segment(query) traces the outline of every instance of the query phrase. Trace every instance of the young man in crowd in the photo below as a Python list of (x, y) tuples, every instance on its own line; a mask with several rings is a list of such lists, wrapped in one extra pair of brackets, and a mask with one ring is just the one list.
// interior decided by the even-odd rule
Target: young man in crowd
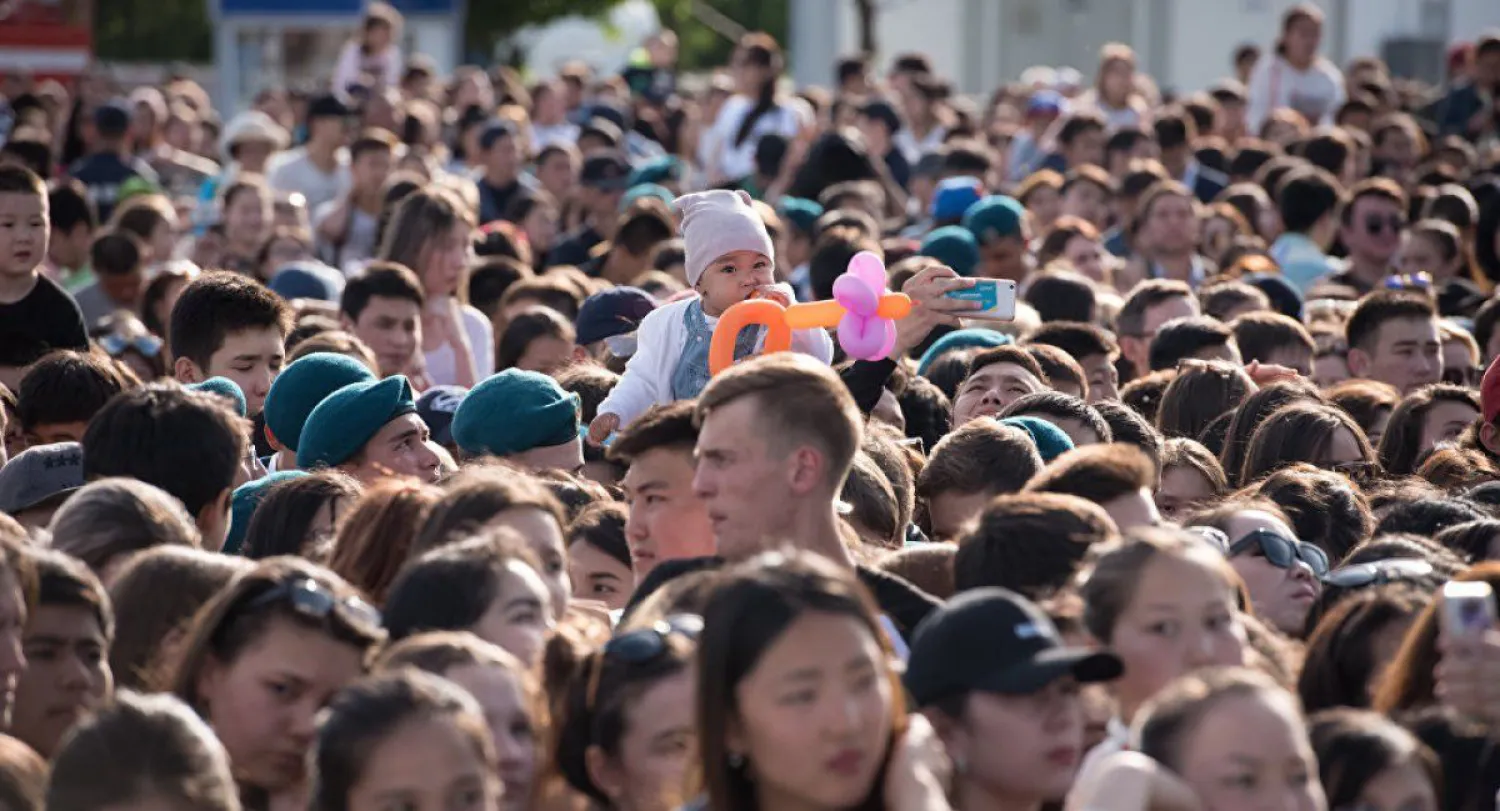
[(1394, 291), (1378, 291), (1361, 300), (1346, 324), (1345, 335), (1348, 348), (1347, 363), (1352, 377), (1374, 380), (1392, 385), (1404, 395), (1441, 380), (1443, 371), (1440, 327), (1436, 310), (1430, 298), (1425, 294)]
[(74, 440), (44, 445), (33, 445), (5, 463), (0, 463), (0, 513), (10, 516), (27, 529), (45, 530), (49, 526), (56, 511), (72, 494), (84, 485), (81, 445)]
[(650, 410), (617, 435), (608, 450), (610, 459), (628, 466), (621, 483), (629, 509), (625, 530), (637, 579), (642, 579), (662, 561), (714, 555), (714, 529), (703, 500), (693, 489), (695, 466), (694, 453), (698, 435), (691, 402), (684, 401)]
[(95, 207), (100, 222), (108, 222), (120, 197), (122, 186), (131, 179), (138, 178), (153, 186), (159, 181), (156, 173), (144, 161), (130, 155), (127, 141), (131, 124), (131, 111), (123, 100), (111, 99), (99, 105), (93, 112), (94, 139), (89, 153), (68, 168), (68, 175), (84, 184), (90, 200)]
[(1019, 398), (1048, 389), (1048, 381), (1039, 364), (1023, 348), (1007, 345), (985, 350), (971, 360), (967, 374), (957, 390), (953, 402), (953, 425), (961, 426), (979, 417), (993, 416)]
[(88, 340), (83, 317), (75, 301), (41, 271), (47, 261), (50, 223), (48, 192), (41, 178), (27, 169), (16, 167), (0, 167), (0, 384), (15, 390), (27, 367), (52, 349), (87, 349)]
[(1294, 370), (1304, 377), (1311, 377), (1313, 359), (1316, 348), (1314, 339), (1301, 322), (1279, 313), (1261, 311), (1244, 314), (1229, 323), (1235, 343), (1244, 361), (1283, 366)]
[(297, 451), (302, 433), (313, 410), (327, 397), (345, 386), (374, 380), (375, 376), (361, 363), (347, 356), (324, 352), (317, 352), (300, 358), (286, 367), (271, 385), (265, 400), (263, 409), (266, 439), (275, 452), (264, 463), (268, 473), (297, 469)]
[(552, 377), (540, 373), (511, 368), (491, 376), (471, 390), (455, 412), (451, 428), (455, 443), (467, 457), (494, 456), (509, 460), (522, 467), (538, 470), (557, 470), (576, 475), (583, 467), (579, 395), (563, 390)]
[(1118, 444), (1088, 446), (1066, 453), (1049, 464), (1027, 483), (1024, 491), (1030, 493), (1056, 493), (1075, 496), (1099, 505), (1123, 533), (1135, 528), (1159, 526), (1162, 522), (1153, 498), (1157, 475), (1155, 467), (1149, 458), (1134, 446)]
[(237, 384), (246, 398), (249, 417), (260, 415), (266, 395), (285, 362), (284, 340), (289, 329), (290, 309), (282, 299), (254, 280), (225, 271), (205, 274), (186, 286), (172, 310), (169, 336), (173, 376), (182, 383), (199, 383), (213, 377), (225, 377)]
[(978, 513), (978, 519), (957, 539), (958, 549), (954, 561), (955, 587), (959, 592), (988, 587), (1006, 588), (1033, 599), (1044, 599), (1070, 584), (1090, 549), (1119, 540), (1119, 532), (1104, 509), (1079, 497), (1053, 493), (1014, 493), (990, 499)]
[(145, 246), (135, 235), (125, 231), (116, 230), (100, 234), (89, 249), (94, 281), (73, 293), (87, 324), (92, 325), (119, 310), (138, 311), (147, 281), (144, 259)]
[(377, 261), (369, 265), (364, 273), (349, 280), (340, 297), (340, 319), (343, 327), (370, 347), (375, 354), (381, 377), (413, 373), (421, 364), (422, 326), (421, 317), (425, 303), (425, 296), (420, 282), (410, 269), (395, 263)]
[(482, 129), (479, 136), (483, 174), (476, 182), (479, 201), (479, 221), (483, 224), (506, 218), (507, 214), (518, 201), (531, 195), (531, 180), (522, 173), (524, 159), (520, 135), (512, 122), (496, 119)]
[(336, 95), (326, 94), (314, 98), (309, 104), (306, 116), (307, 140), (305, 144), (284, 154), (280, 160), (274, 161), (268, 176), (269, 183), (277, 192), (302, 194), (309, 211), (318, 211), (326, 204), (342, 198), (350, 186), (350, 156), (345, 147), (349, 136), (352, 113)]
[(1345, 270), (1329, 278), (1331, 282), (1350, 287), (1363, 294), (1379, 289), (1392, 271), (1392, 262), (1401, 245), (1403, 234), (1407, 227), (1407, 196), (1400, 186), (1385, 178), (1370, 178), (1356, 184), (1348, 191), (1349, 202), (1342, 210), (1339, 238), (1349, 251)]
[(9, 732), (44, 757), (52, 757), (74, 724), (113, 701), (114, 684), (109, 655), (114, 636), (114, 615), (110, 598), (99, 578), (76, 558), (51, 550), (33, 553), (36, 572), (36, 603), (27, 617), (21, 644), (28, 664), (15, 686), (16, 704)]
[(362, 132), (349, 147), (349, 170), (350, 182), (346, 194), (324, 204), (313, 212), (314, 228), (320, 255), (331, 266), (345, 270), (374, 256), (376, 252), (380, 216), (385, 204), (385, 184), (391, 173), (400, 143), (392, 134), (382, 129), (371, 128)]
[(47, 354), (28, 370), (17, 391), (18, 403), (17, 412), (28, 447), (80, 441), (90, 420), (114, 397), (129, 388), (130, 384), (112, 361), (97, 354), (66, 350)]
[(1032, 476), (1042, 469), (1043, 463), (1035, 444), (1025, 431), (989, 420), (976, 420), (956, 429), (937, 444), (916, 482), (916, 496), (926, 507), (928, 537), (935, 542), (956, 539), (967, 522), (980, 512), (984, 505), (997, 495), (1019, 491)]
[(549, 265), (581, 265), (588, 261), (595, 246), (613, 237), (618, 224), (620, 200), (629, 183), (630, 164), (619, 152), (605, 151), (588, 156), (583, 163), (579, 181), (581, 188), (580, 198), (587, 218), (583, 226), (563, 239), (546, 258)]
[(1242, 363), (1241, 355), (1234, 343), (1233, 333), (1220, 321), (1204, 316), (1188, 316), (1167, 321), (1153, 336), (1149, 351), (1149, 364), (1152, 371), (1176, 368), (1181, 361), (1190, 359), (1224, 361), (1237, 366)]
[(932, 598), (899, 579), (854, 565), (845, 542), (853, 540), (851, 531), (841, 522), (836, 502), (861, 441), (863, 419), (849, 393), (832, 369), (801, 353), (782, 352), (747, 360), (714, 377), (697, 401), (695, 415), (700, 425), (694, 491), (705, 501), (719, 555), (729, 561), (740, 561), (788, 542), (855, 570), (899, 635), (905, 639), (936, 605)]
[(1042, 325), (1028, 336), (1027, 343), (1057, 347), (1068, 354), (1078, 363), (1085, 375), (1087, 383), (1087, 401), (1092, 404), (1103, 401), (1118, 400), (1119, 373), (1116, 365), (1121, 351), (1112, 334), (1096, 325), (1077, 322), (1053, 322)]
[(1277, 198), (1277, 207), (1284, 231), (1271, 246), (1270, 254), (1280, 266), (1282, 276), (1305, 293), (1316, 283), (1336, 274), (1340, 265), (1327, 254), (1338, 234), (1344, 194), (1336, 178), (1326, 172), (1316, 169), (1295, 170), (1283, 180)]
[(1027, 246), (1030, 240), (1030, 230), (1026, 213), (1020, 203), (1012, 198), (1003, 196), (992, 196), (981, 199), (963, 214), (962, 225), (972, 233), (980, 246), (981, 260), (977, 275), (984, 278), (1003, 279), (1020, 282), (1030, 270), (1032, 262)]
[(50, 278), (66, 289), (75, 289), (88, 280), (90, 252), (98, 222), (94, 207), (87, 197), (86, 189), (76, 180), (62, 179), (50, 183), (48, 194), (50, 222), (50, 235), (44, 272)]
[(1160, 150), (1160, 160), (1170, 177), (1186, 186), (1200, 202), (1207, 203), (1213, 201), (1228, 184), (1228, 179), (1223, 174), (1201, 164), (1195, 156), (1197, 133), (1192, 117), (1184, 110), (1170, 110), (1156, 118), (1153, 125), (1157, 143)]
[(410, 386), (405, 377), (397, 376), (349, 384), (328, 395), (310, 413), (298, 438), (297, 466), (305, 471), (336, 467), (368, 487), (387, 479), (406, 477), (428, 483), (435, 482), (442, 473), (442, 458), (436, 445), (431, 441), (429, 429), (418, 415)]
[(1116, 330), (1122, 356), (1130, 363), (1132, 376), (1144, 374), (1150, 369), (1150, 348), (1153, 338), (1165, 323), (1177, 318), (1199, 315), (1199, 304), (1187, 284), (1179, 281), (1154, 279), (1143, 282), (1135, 287), (1126, 299), (1116, 320)]
[(90, 421), (82, 439), (85, 479), (91, 481), (110, 476), (134, 478), (161, 488), (181, 502), (198, 527), (206, 550), (218, 551), (227, 533), (230, 495), (249, 449), (244, 422), (217, 395), (187, 390), (175, 384), (150, 384), (124, 392), (110, 400)]

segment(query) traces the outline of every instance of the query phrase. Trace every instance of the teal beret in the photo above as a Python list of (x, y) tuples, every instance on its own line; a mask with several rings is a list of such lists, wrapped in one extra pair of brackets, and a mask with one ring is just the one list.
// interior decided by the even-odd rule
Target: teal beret
[(415, 413), (416, 409), (410, 385), (404, 376), (397, 375), (383, 379), (352, 383), (333, 392), (313, 409), (302, 430), (297, 451), (297, 465), (304, 469), (336, 466), (354, 457), (377, 432), (392, 420), (403, 415)]
[(278, 483), (311, 475), (299, 470), (273, 472), (264, 477), (246, 483), (235, 489), (232, 494), (231, 505), (231, 521), (222, 552), (226, 554), (240, 554), (252, 516), (271, 488)]
[(799, 231), (805, 234), (813, 234), (817, 220), (822, 216), (825, 210), (821, 205), (814, 201), (803, 198), (791, 197), (784, 197), (778, 202), (777, 209), (778, 213), (785, 221), (789, 222)]
[(1075, 448), (1074, 444), (1068, 435), (1053, 423), (1034, 416), (1013, 416), (999, 420), (1000, 424), (1021, 429), (1029, 435), (1037, 448), (1044, 463), (1048, 463), (1064, 453)]
[(668, 155), (658, 157), (645, 162), (633, 170), (629, 178), (630, 185), (635, 186), (641, 184), (659, 184), (681, 180), (683, 165), (681, 160), (674, 156)]
[(327, 352), (319, 352), (302, 357), (287, 366), (277, 377), (268, 391), (264, 407), (265, 424), (278, 443), (290, 450), (296, 451), (307, 419), (316, 406), (332, 393), (350, 384), (375, 380), (375, 376), (365, 365), (345, 355)]
[(963, 227), (950, 225), (933, 230), (922, 241), (919, 253), (937, 260), (951, 268), (961, 276), (967, 277), (972, 275), (980, 260), (980, 254), (978, 242), (970, 231)]
[(1012, 337), (994, 330), (983, 328), (968, 328), (947, 333), (934, 342), (923, 354), (918, 365), (918, 374), (924, 376), (931, 365), (939, 356), (951, 350), (975, 347), (991, 348), (1012, 343)]
[(654, 197), (662, 201), (670, 207), (676, 198), (672, 192), (659, 184), (647, 182), (634, 185), (621, 197), (620, 210), (625, 211), (637, 200), (649, 197)]
[(1022, 223), (1025, 212), (1023, 206), (1013, 198), (1001, 195), (992, 195), (981, 199), (968, 208), (961, 221), (962, 226), (973, 234), (978, 243), (982, 245), (1005, 238), (1018, 237), (1022, 234)]
[(462, 451), (472, 456), (486, 455), (505, 456), (538, 448), (565, 444), (579, 436), (581, 400), (577, 394), (565, 391), (548, 375), (512, 368), (493, 375), (476, 385), (463, 400), (454, 415), (451, 430), (455, 442)]
[(213, 377), (199, 383), (191, 384), (186, 387), (191, 390), (209, 393), (229, 401), (230, 407), (241, 417), (246, 417), (248, 409), (246, 399), (240, 387), (230, 379), (223, 377)]

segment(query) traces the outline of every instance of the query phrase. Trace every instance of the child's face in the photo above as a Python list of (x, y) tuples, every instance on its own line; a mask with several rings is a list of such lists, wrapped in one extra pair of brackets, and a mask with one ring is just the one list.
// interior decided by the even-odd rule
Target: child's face
[(721, 310), (749, 298), (756, 289), (773, 283), (773, 266), (770, 258), (757, 252), (745, 250), (739, 250), (718, 257), (705, 269), (696, 288), (710, 306)]
[(32, 193), (0, 193), (0, 276), (24, 276), (29, 274), (43, 262), (47, 255), (49, 231), (49, 217), (46, 197)]

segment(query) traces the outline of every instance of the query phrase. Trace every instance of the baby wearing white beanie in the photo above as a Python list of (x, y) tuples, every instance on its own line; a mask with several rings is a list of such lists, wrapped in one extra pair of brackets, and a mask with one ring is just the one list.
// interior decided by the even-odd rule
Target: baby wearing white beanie
[[(795, 303), (791, 286), (775, 283), (774, 244), (749, 195), (745, 191), (712, 190), (680, 196), (673, 204), (682, 216), (686, 277), (699, 296), (669, 303), (648, 314), (637, 331), (637, 348), (621, 379), (603, 403), (589, 429), (588, 440), (596, 445), (654, 405), (696, 397), (708, 380), (707, 358), (710, 339), (719, 317), (732, 306), (755, 296), (776, 300), (785, 306)], [(831, 363), (833, 341), (824, 329), (812, 329), (793, 332), (792, 349)], [(741, 337), (744, 352), (752, 349), (754, 334), (746, 330)]]

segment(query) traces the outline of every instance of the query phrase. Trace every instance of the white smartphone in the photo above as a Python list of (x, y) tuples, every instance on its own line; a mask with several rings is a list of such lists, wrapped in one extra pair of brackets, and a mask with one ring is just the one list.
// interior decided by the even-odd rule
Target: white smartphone
[(961, 317), (986, 320), (1011, 321), (1015, 319), (1017, 287), (1015, 281), (991, 279), (976, 279), (974, 286), (951, 291), (945, 294), (947, 297), (967, 301), (975, 301), (981, 303), (981, 309), (960, 314)]
[(1472, 638), (1480, 636), (1496, 626), (1497, 616), (1494, 592), (1489, 583), (1480, 581), (1472, 582), (1448, 582), (1442, 589), (1442, 620), (1444, 633), (1451, 638)]

